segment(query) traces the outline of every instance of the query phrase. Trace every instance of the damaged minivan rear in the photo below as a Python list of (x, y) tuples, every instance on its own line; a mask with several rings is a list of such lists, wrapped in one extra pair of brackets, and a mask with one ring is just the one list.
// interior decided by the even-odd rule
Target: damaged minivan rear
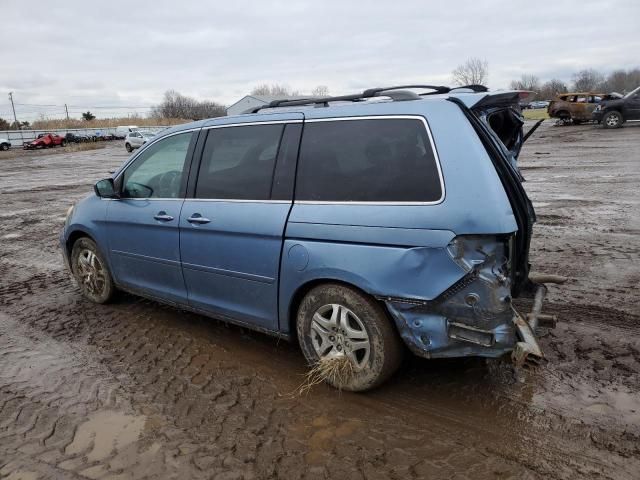
[[(126, 173), (137, 157), (96, 185), (97, 201), (106, 201), (103, 220), (95, 224), (95, 239), (83, 224), (91, 221), (90, 199), (72, 209), (61, 239), (69, 265), (84, 293), (95, 301), (107, 301), (118, 288), (279, 336), (297, 340), (315, 376), (342, 390), (363, 391), (381, 384), (396, 371), (406, 350), (424, 358), (479, 357), (511, 357), (518, 365), (535, 365), (544, 358), (535, 336), (540, 325), (552, 326), (555, 318), (541, 313), (547, 282), (562, 282), (559, 276), (531, 277), (528, 256), (535, 215), (516, 162), (525, 137), (518, 103), (526, 92), (489, 92), (480, 85), (454, 89), (421, 85), (368, 90), (358, 95), (277, 101), (243, 115), (200, 122), (165, 131), (139, 153), (161, 150), (163, 138), (171, 139), (155, 170), (149, 164), (141, 170), (150, 174)], [(137, 234), (148, 237), (122, 243), (122, 228), (116, 237), (105, 231), (133, 224), (146, 203), (159, 213)], [(533, 311), (523, 316), (513, 308), (513, 298), (524, 295), (535, 298)], [(154, 257), (167, 251), (168, 238), (176, 239), (177, 256), (154, 266)], [(88, 258), (100, 267), (99, 276), (109, 294), (87, 290), (98, 287)], [(173, 222), (162, 248), (152, 255), (148, 252)], [(172, 172), (161, 172), (173, 154), (180, 157)], [(162, 272), (166, 274), (174, 286), (163, 291)], [(182, 144), (174, 138), (188, 132)], [(163, 202), (154, 205), (154, 191)]]

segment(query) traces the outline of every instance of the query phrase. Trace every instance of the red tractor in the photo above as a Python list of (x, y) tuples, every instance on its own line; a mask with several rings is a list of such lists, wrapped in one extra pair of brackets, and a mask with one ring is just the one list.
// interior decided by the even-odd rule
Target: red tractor
[(66, 144), (66, 139), (58, 135), (50, 133), (44, 134), (39, 134), (35, 140), (28, 142), (23, 142), (23, 149), (29, 149), (52, 148), (58, 145), (64, 147)]

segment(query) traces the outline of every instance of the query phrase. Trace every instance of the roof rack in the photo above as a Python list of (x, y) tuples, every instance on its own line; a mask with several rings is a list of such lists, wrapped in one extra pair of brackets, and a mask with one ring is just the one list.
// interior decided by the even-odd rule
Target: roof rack
[[(419, 99), (424, 96), (448, 93), (455, 90), (468, 89), (476, 93), (487, 92), (488, 88), (482, 85), (473, 84), (464, 86), (454, 87), (427, 85), (406, 85), (381, 88), (373, 88), (365, 90), (361, 93), (348, 95), (329, 97), (314, 97), (298, 99), (288, 99), (274, 100), (267, 104), (249, 110), (244, 113), (258, 113), (261, 109), (314, 105), (317, 107), (328, 107), (330, 102), (345, 101), (358, 102), (367, 100), (376, 97), (388, 97), (395, 101), (399, 101)], [(417, 94), (406, 89), (425, 89), (433, 91)]]

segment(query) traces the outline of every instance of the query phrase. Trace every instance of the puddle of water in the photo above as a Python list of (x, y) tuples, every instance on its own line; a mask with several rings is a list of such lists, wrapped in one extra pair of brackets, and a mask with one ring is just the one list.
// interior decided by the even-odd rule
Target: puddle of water
[(64, 451), (68, 454), (75, 454), (84, 452), (90, 448), (92, 450), (86, 455), (89, 461), (103, 460), (109, 457), (113, 451), (120, 451), (125, 447), (137, 441), (145, 425), (146, 417), (129, 415), (113, 411), (99, 411), (90, 416), (88, 420), (79, 426), (72, 442)]

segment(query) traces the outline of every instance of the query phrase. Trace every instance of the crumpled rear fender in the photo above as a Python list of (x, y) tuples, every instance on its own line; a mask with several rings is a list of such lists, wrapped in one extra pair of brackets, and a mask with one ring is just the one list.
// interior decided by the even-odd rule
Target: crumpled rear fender
[(296, 313), (291, 311), (298, 293), (311, 283), (322, 280), (343, 282), (354, 286), (376, 297), (413, 299), (417, 301), (431, 301), (465, 276), (465, 272), (447, 253), (446, 244), (436, 247), (415, 246), (411, 247), (389, 246), (377, 246), (349, 243), (289, 239), (284, 242), (281, 267), (280, 296), (280, 309), (281, 329), (287, 331), (290, 318)]

